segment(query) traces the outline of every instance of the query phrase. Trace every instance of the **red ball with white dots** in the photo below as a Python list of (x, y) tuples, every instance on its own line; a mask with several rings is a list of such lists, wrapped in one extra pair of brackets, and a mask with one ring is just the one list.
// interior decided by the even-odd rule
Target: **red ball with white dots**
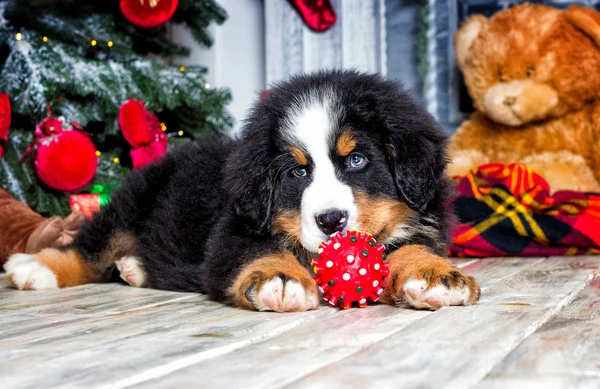
[(323, 298), (331, 304), (347, 309), (355, 302), (362, 308), (367, 306), (367, 298), (373, 302), (377, 301), (385, 286), (384, 278), (389, 274), (389, 263), (385, 262), (385, 248), (382, 244), (378, 244), (370, 234), (350, 229), (344, 236), (339, 231), (332, 235), (330, 241), (321, 243), (318, 250), (319, 258), (312, 261), (316, 276), (315, 281), (323, 293)]

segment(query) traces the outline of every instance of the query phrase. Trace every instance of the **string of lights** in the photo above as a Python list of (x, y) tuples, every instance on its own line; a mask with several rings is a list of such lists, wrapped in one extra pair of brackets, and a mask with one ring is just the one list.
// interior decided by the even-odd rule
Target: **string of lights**
[[(97, 47), (99, 42), (95, 39), (91, 39), (89, 44), (93, 47)], [(23, 34), (19, 32), (15, 36), (15, 40), (19, 41), (23, 40)], [(111, 39), (105, 43), (109, 48), (113, 47), (114, 43)], [(166, 123), (161, 123), (161, 130), (166, 133), (167, 128)], [(176, 134), (178, 136), (182, 136), (186, 133), (182, 130), (178, 130)], [(50, 39), (46, 36), (43, 36), (42, 40), (44, 43), (48, 43)], [(113, 158), (113, 163), (118, 164), (120, 163), (120, 159), (117, 157)], [(96, 150), (95, 155), (99, 157), (102, 155), (101, 151)], [(185, 66), (180, 66), (179, 70), (183, 73), (186, 69)], [(210, 83), (205, 83), (205, 89), (210, 89), (211, 87)], [(171, 133), (169, 136), (173, 136)]]

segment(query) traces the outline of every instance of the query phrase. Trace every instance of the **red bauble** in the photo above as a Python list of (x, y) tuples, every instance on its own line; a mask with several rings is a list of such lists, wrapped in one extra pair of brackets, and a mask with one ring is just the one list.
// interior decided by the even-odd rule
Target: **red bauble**
[(120, 0), (120, 8), (125, 18), (138, 27), (149, 28), (157, 27), (167, 22), (174, 14), (178, 5), (178, 0)]
[(312, 261), (316, 275), (315, 280), (323, 293), (323, 298), (333, 305), (338, 305), (346, 309), (351, 307), (353, 302), (357, 302), (360, 307), (366, 307), (368, 298), (373, 302), (377, 301), (385, 286), (384, 278), (389, 274), (389, 263), (385, 262), (385, 247), (381, 244), (377, 244), (373, 236), (354, 230), (349, 230), (345, 236), (338, 232), (333, 234), (330, 241), (321, 243), (318, 250), (319, 258)]
[(60, 133), (39, 139), (35, 153), (35, 168), (40, 180), (52, 188), (62, 191), (74, 191), (80, 189), (90, 182), (95, 174), (98, 163), (94, 143), (84, 134), (75, 130), (64, 130), (60, 129)]
[(11, 119), (11, 111), (10, 102), (7, 94), (3, 93), (0, 93), (0, 158), (2, 158), (6, 145), (8, 141), (8, 131), (10, 127)]
[(63, 128), (63, 123), (59, 119), (50, 117), (40, 123), (40, 128), (42, 132), (43, 136), (48, 136), (57, 134), (62, 132)]
[(337, 17), (330, 0), (289, 0), (290, 4), (296, 9), (308, 27), (317, 32), (324, 32), (335, 24)]
[(123, 134), (128, 143), (133, 147), (130, 152), (132, 159), (134, 168), (138, 168), (147, 164), (157, 159), (166, 153), (168, 144), (168, 138), (163, 132), (159, 121), (157, 117), (146, 109), (142, 101), (133, 100), (129, 100), (121, 105), (119, 113), (119, 124)]

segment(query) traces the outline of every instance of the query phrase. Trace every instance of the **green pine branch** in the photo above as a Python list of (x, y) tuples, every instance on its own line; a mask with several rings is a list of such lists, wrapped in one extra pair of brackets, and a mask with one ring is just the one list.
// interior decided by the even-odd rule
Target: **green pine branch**
[[(229, 130), (234, 121), (225, 109), (231, 98), (229, 90), (209, 88), (205, 80), (206, 68), (190, 66), (185, 68), (169, 63), (171, 56), (188, 54), (188, 48), (169, 42), (165, 26), (153, 29), (144, 29), (133, 26), (121, 14), (116, 0), (29, 0), (0, 0), (0, 92), (9, 93), (13, 113), (20, 123), (9, 132), (9, 146), (0, 169), (0, 184), (39, 212), (49, 215), (69, 213), (66, 196), (41, 185), (29, 164), (19, 165), (18, 158), (28, 143), (36, 124), (46, 116), (47, 107), (51, 105), (54, 116), (63, 115), (67, 121), (76, 121), (86, 128), (100, 153), (99, 167), (93, 183), (116, 183), (122, 181), (130, 169), (129, 146), (121, 135), (118, 123), (118, 112), (122, 103), (131, 98), (145, 101), (148, 109), (155, 112), (166, 125), (173, 144), (192, 138)], [(200, 44), (209, 46), (213, 42), (208, 30), (209, 23), (222, 23), (228, 15), (213, 0), (181, 0), (171, 22), (185, 25)]]

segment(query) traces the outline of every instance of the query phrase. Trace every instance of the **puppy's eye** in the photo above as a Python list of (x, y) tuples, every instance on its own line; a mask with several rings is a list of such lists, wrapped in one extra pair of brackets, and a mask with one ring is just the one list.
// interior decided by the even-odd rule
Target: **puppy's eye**
[(363, 154), (356, 152), (352, 153), (347, 157), (346, 162), (347, 167), (351, 170), (355, 170), (363, 168), (367, 163), (367, 159), (366, 158)]
[(534, 71), (534, 68), (532, 67), (528, 67), (526, 71), (526, 77), (528, 78), (532, 76)]
[(298, 178), (307, 176), (307, 172), (306, 168), (300, 166), (298, 167), (297, 167), (292, 170), (292, 174), (296, 177), (298, 177)]

